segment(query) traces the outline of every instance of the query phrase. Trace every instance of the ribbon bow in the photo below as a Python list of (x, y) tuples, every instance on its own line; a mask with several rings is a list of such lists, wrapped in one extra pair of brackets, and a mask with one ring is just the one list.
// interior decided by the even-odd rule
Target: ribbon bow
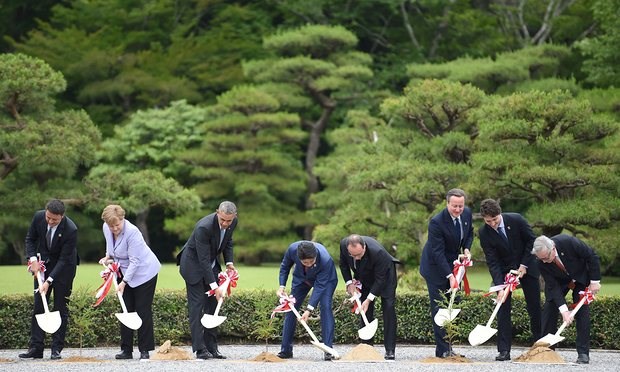
[(279, 305), (275, 307), (273, 311), (272, 310), (271, 318), (274, 318), (276, 313), (280, 313), (289, 312), (291, 311), (291, 306), (295, 306), (294, 305), (296, 301), (295, 298), (291, 295), (288, 296), (284, 295), (286, 296), (281, 296), (279, 300)]
[(354, 285), (356, 289), (355, 294), (352, 295), (349, 299), (349, 301), (353, 303), (353, 305), (351, 311), (353, 313), (358, 314), (359, 312), (358, 304), (356, 300), (357, 299), (361, 297), (362, 284), (359, 280), (355, 279), (354, 278), (351, 284), (353, 284)]
[(96, 307), (102, 303), (105, 298), (108, 294), (113, 283), (115, 275), (111, 275), (114, 273), (118, 276), (120, 266), (118, 262), (114, 262), (108, 265), (107, 269), (100, 272), (100, 275), (104, 282), (101, 285), (97, 290), (95, 297), (97, 300), (93, 306)]
[(517, 288), (520, 283), (518, 276), (514, 275), (510, 273), (507, 273), (504, 280), (504, 284), (494, 286), (489, 289), (489, 292), (483, 295), (485, 297), (489, 296), (491, 294), (499, 291), (508, 288), (509, 291), (512, 292)]
[[(588, 287), (583, 291), (579, 291), (580, 299), (579, 297), (580, 302), (585, 296), (586, 299), (584, 303), (584, 305), (588, 305), (592, 302), (594, 301), (595, 297), (589, 287)], [(575, 307), (577, 305), (573, 303), (570, 307), (571, 309)]]
[[(225, 272), (220, 272), (218, 275), (218, 287), (219, 289), (228, 278), (229, 282), (227, 289), (227, 296), (231, 296), (231, 289), (237, 286), (237, 282), (239, 278), (238, 270), (228, 270)], [(215, 289), (207, 291), (207, 296), (211, 296), (215, 295)]]
[[(38, 269), (42, 272), (44, 272), (46, 271), (45, 262), (39, 259), (37, 261), (39, 265), (40, 269)], [(32, 264), (35, 261), (28, 261), (27, 266), (27, 271), (34, 274), (31, 268)]]
[[(467, 276), (466, 275), (466, 268), (473, 266), (473, 262), (465, 256), (462, 261), (458, 259), (453, 262), (454, 267), (453, 269), (453, 273), (458, 283), (463, 282), (464, 292), (465, 290), (466, 295), (469, 295), (471, 291)], [(462, 275), (458, 274), (460, 270), (462, 273)], [(462, 272), (460, 268), (463, 268)]]

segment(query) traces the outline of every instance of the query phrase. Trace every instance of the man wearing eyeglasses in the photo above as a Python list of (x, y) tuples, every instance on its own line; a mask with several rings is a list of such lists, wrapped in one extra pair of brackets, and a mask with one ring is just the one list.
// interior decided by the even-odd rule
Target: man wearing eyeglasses
[[(575, 237), (563, 234), (549, 238), (543, 235), (535, 239), (531, 253), (541, 261), (539, 268), (545, 282), (545, 301), (542, 314), (542, 325), (543, 333), (555, 334), (557, 327), (557, 317), (560, 312), (564, 321), (570, 324), (572, 320), (565, 298), (568, 291), (572, 288), (572, 298), (574, 303), (580, 302), (580, 292), (589, 286), (590, 290), (595, 294), (601, 289), (600, 259), (591, 247)], [(589, 364), (590, 326), (590, 308), (585, 304), (575, 315), (577, 330), (576, 346), (578, 355), (577, 364)]]

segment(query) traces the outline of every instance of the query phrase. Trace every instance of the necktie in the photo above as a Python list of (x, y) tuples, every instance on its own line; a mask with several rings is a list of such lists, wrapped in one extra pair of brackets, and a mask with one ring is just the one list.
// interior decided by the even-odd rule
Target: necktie
[(455, 236), (456, 236), (458, 241), (460, 242), (462, 237), (461, 236), (461, 226), (458, 218), (457, 218), (453, 221), (455, 221), (454, 227), (455, 231)]
[(504, 227), (499, 226), (498, 229), (499, 234), (505, 242), (508, 242), (507, 236), (503, 228)]
[(51, 248), (52, 240), (52, 228), (48, 228), (46, 235), (46, 240), (48, 248)]
[(560, 261), (557, 256), (556, 256), (554, 260), (553, 261), (556, 266), (561, 269), (563, 273), (568, 274), (566, 269), (562, 262), (560, 262)]

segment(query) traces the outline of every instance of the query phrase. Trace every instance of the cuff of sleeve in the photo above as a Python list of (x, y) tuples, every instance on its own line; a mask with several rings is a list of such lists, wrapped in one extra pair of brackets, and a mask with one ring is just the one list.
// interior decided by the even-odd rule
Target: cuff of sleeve
[(210, 282), (210, 288), (213, 290), (218, 288), (218, 286), (216, 282), (212, 282), (211, 284)]
[(307, 308), (309, 311), (313, 311), (314, 309), (314, 307), (308, 304), (307, 307)]
[(226, 262), (226, 266), (231, 265), (233, 265), (233, 262)]
[(523, 264), (520, 264), (520, 266), (526, 268), (526, 269), (529, 267)]
[(54, 279), (50, 276), (51, 277), (49, 277), (45, 280), (48, 281), (50, 283), (52, 283)]
[(31, 256), (29, 259), (30, 263), (31, 262), (37, 261), (37, 257), (35, 256)]
[(599, 280), (591, 280), (590, 283), (600, 284), (601, 281)]
[(568, 308), (569, 307), (565, 304), (561, 306), (560, 305), (559, 310), (561, 313), (569, 311)]
[(345, 283), (345, 287), (352, 283), (352, 280), (350, 280)]
[(453, 275), (455, 274), (451, 273), (447, 276), (446, 277), (448, 280), (451, 276), (455, 276)]
[(367, 297), (368, 300), (373, 301), (375, 301), (373, 300), (377, 297), (374, 294), (370, 293), (369, 293)]

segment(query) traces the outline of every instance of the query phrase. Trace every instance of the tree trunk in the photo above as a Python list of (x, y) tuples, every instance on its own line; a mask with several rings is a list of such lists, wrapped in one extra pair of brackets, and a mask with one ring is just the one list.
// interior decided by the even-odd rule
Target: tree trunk
[(150, 209), (151, 208), (146, 208), (146, 209), (136, 215), (136, 225), (141, 232), (143, 236), (146, 243), (150, 246), (150, 241), (148, 231), (148, 227), (147, 220), (149, 215)]

